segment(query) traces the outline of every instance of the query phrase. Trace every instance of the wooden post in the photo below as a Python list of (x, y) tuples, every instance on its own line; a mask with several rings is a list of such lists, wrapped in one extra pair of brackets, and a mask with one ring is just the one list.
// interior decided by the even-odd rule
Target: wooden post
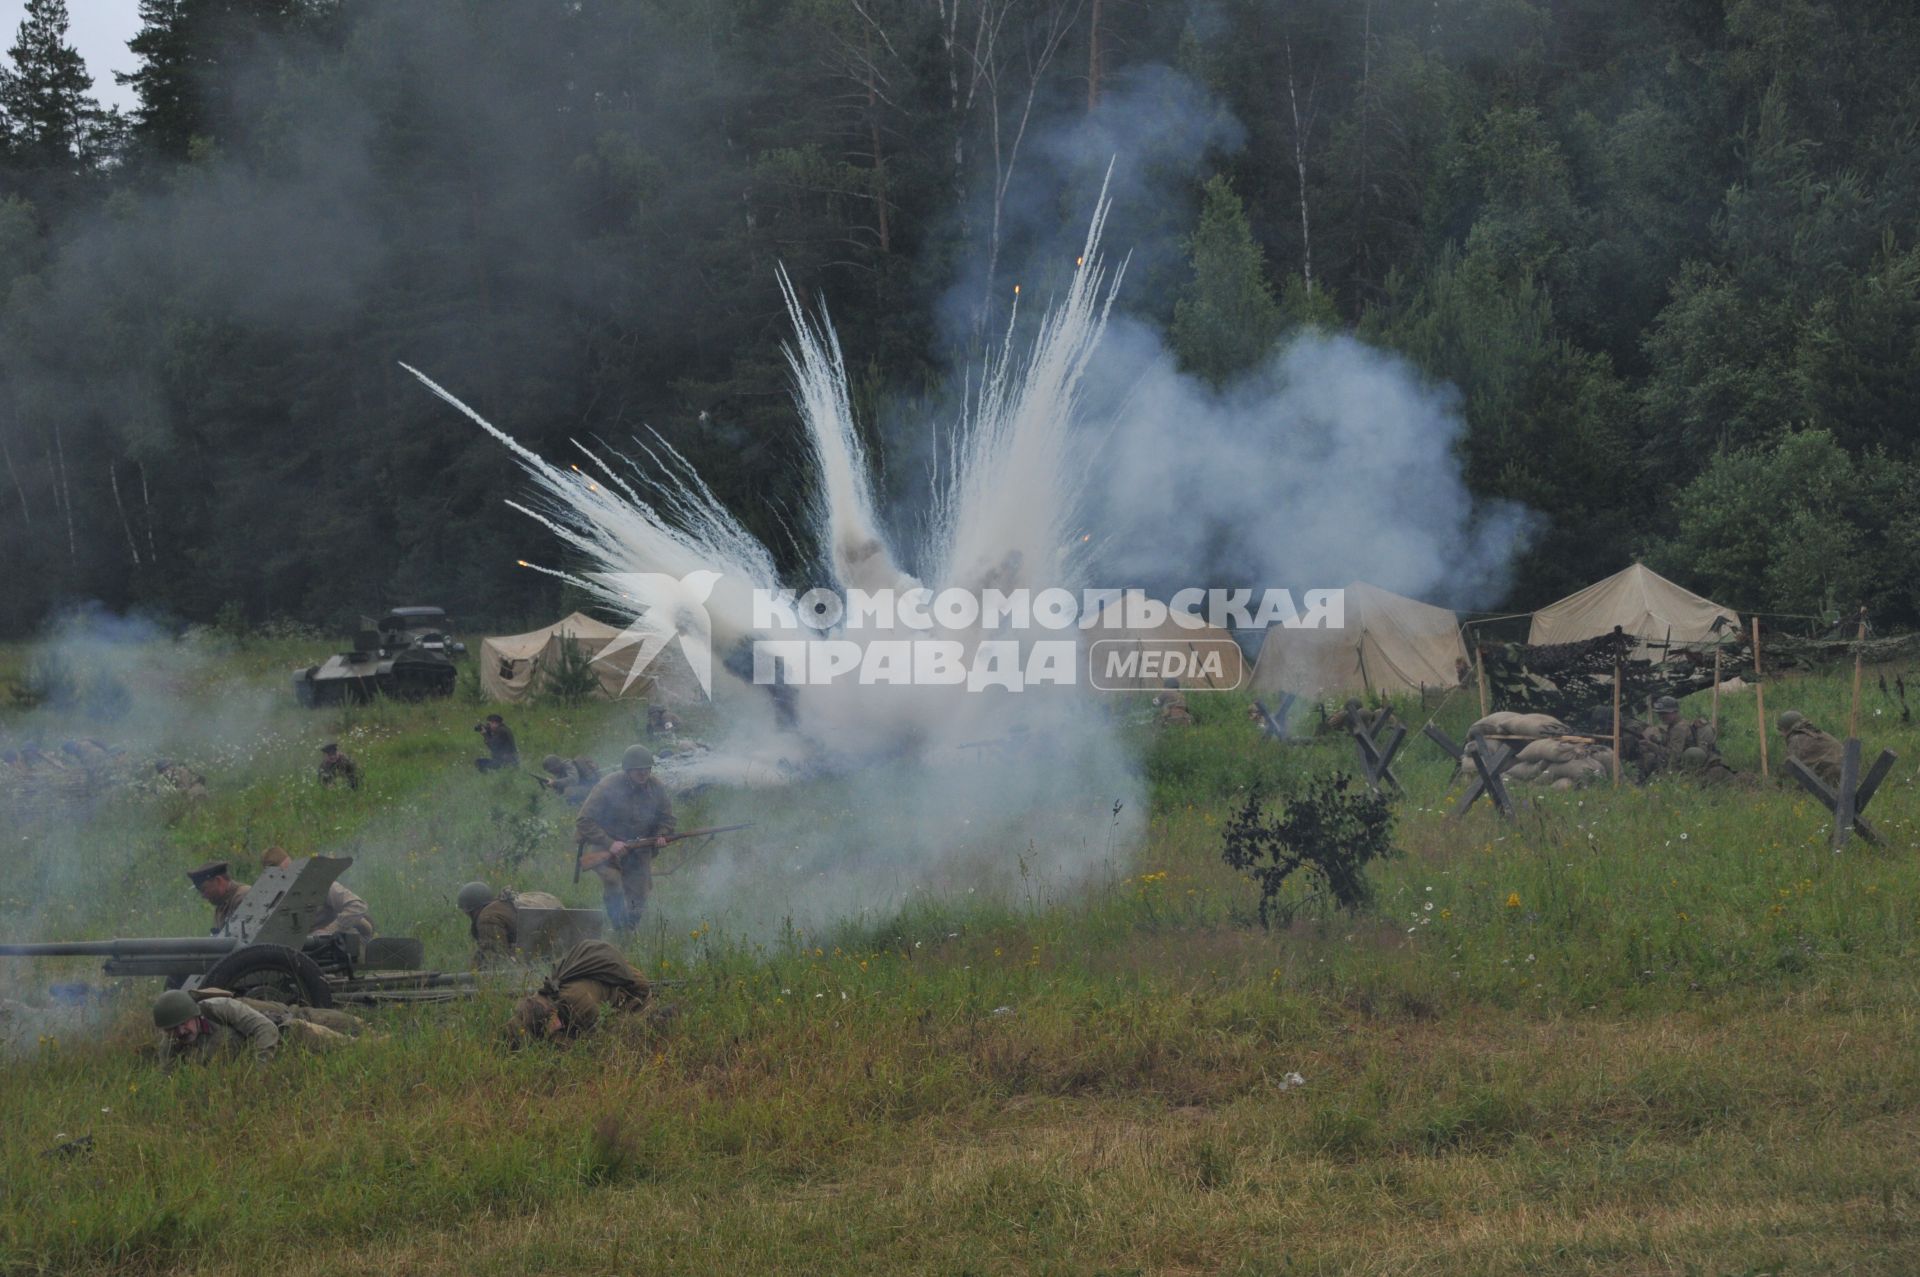
[(1474, 649), (1476, 672), (1479, 694), (1480, 717), (1484, 719), (1490, 714), (1489, 693), (1480, 646), (1476, 640)]
[(1621, 776), (1621, 707), (1623, 672), (1621, 659), (1617, 655), (1614, 667), (1614, 678), (1612, 714), (1612, 784), (1616, 789), (1620, 786)]
[(1752, 622), (1753, 666), (1755, 677), (1756, 711), (1758, 728), (1760, 769), (1763, 779), (1769, 778), (1767, 725), (1764, 704), (1764, 686), (1762, 672), (1760, 633), (1758, 617), (1754, 616)]
[(1860, 613), (1856, 641), (1856, 646), (1848, 736), (1849, 739), (1858, 739), (1858, 724), (1861, 694), (1862, 663), (1867, 622), (1866, 608), (1862, 606)]
[(1722, 657), (1721, 647), (1716, 643), (1714, 654), (1713, 690), (1711, 704), (1710, 729), (1717, 735), (1718, 703), (1720, 692)]

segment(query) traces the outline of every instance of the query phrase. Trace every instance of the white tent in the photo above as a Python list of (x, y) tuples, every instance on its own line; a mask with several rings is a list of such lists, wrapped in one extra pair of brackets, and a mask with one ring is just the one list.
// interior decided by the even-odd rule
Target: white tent
[(1255, 666), (1251, 687), (1258, 692), (1286, 691), (1309, 696), (1333, 692), (1379, 691), (1388, 693), (1458, 685), (1466, 657), (1457, 616), (1450, 610), (1430, 605), (1357, 581), (1344, 589), (1344, 625), (1340, 628), (1267, 628)]
[[(610, 699), (621, 696), (629, 665), (623, 653), (608, 661), (593, 660), (621, 630), (580, 613), (574, 613), (550, 626), (517, 635), (486, 638), (481, 641), (479, 656), (481, 686), (489, 700), (522, 703), (543, 693), (548, 673), (557, 667), (567, 644), (572, 644), (579, 655), (589, 660), (603, 695)], [(625, 694), (640, 695), (650, 691), (651, 681), (643, 675)]]
[(1714, 639), (1716, 622), (1723, 620), (1719, 633), (1739, 634), (1739, 614), (1674, 584), (1638, 563), (1533, 613), (1528, 642), (1535, 645), (1575, 642), (1608, 634), (1617, 626), (1646, 645), (1657, 645), (1654, 655), (1663, 654), (1666, 642), (1697, 644)]

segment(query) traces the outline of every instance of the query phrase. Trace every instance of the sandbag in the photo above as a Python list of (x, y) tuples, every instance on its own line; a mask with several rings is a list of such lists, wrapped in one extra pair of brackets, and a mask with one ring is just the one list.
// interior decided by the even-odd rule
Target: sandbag
[(1580, 747), (1574, 742), (1548, 738), (1531, 741), (1520, 749), (1517, 758), (1517, 762), (1532, 762), (1547, 766), (1568, 762), (1579, 756)]
[(1470, 730), (1469, 734), (1476, 730), (1486, 735), (1515, 736), (1530, 739), (1571, 734), (1572, 729), (1554, 715), (1497, 711), (1478, 720)]

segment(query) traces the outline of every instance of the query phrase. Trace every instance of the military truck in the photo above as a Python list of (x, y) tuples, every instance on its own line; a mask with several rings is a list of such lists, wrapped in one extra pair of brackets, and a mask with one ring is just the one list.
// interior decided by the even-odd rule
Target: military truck
[(465, 654), (465, 646), (451, 638), (444, 610), (434, 607), (395, 607), (377, 621), (364, 617), (351, 651), (335, 654), (323, 663), (297, 670), (292, 679), (298, 703), (310, 707), (367, 702), (377, 695), (408, 701), (451, 696), (458, 676), (453, 660)]

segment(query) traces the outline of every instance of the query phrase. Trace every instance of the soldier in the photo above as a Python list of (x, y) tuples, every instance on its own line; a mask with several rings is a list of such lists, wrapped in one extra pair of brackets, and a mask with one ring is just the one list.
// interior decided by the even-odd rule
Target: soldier
[(230, 875), (230, 861), (220, 860), (203, 865), (187, 873), (189, 880), (203, 898), (214, 906), (214, 919), (210, 934), (218, 934), (243, 901), (250, 889), (248, 885), (234, 881)]
[(577, 854), (594, 853), (598, 863), (591, 866), (602, 881), (607, 916), (617, 931), (630, 931), (639, 924), (650, 891), (652, 860), (674, 829), (674, 817), (669, 793), (652, 774), (653, 754), (643, 746), (635, 745), (624, 751), (620, 771), (604, 777), (586, 798), (576, 823)]
[(1156, 722), (1162, 726), (1181, 726), (1190, 725), (1194, 722), (1178, 680), (1170, 678), (1163, 681), (1163, 690), (1152, 697), (1151, 703), (1157, 711)]
[(603, 940), (584, 940), (571, 947), (536, 993), (519, 1001), (509, 1023), (509, 1034), (516, 1043), (528, 1037), (538, 1040), (567, 1041), (581, 1036), (597, 1028), (602, 1009), (632, 1013), (647, 1007), (651, 990), (645, 978), (633, 968), (613, 945)]
[(342, 1012), (285, 1005), (230, 996), (219, 990), (170, 990), (161, 994), (152, 1007), (155, 1027), (167, 1035), (161, 1054), (162, 1063), (169, 1067), (183, 1059), (203, 1063), (219, 1057), (233, 1057), (249, 1049), (258, 1063), (271, 1062), (283, 1040), (322, 1050), (347, 1041), (358, 1034), (361, 1022)]
[[(326, 901), (315, 916), (315, 922), (308, 933), (313, 937), (337, 934), (356, 936), (363, 942), (375, 938), (377, 932), (365, 901), (337, 880), (330, 884)], [(272, 846), (261, 854), (262, 868), (285, 866), (291, 863), (291, 856), (280, 846)]]
[(329, 742), (321, 747), (322, 760), (318, 768), (318, 780), (323, 787), (330, 787), (337, 781), (344, 781), (349, 789), (357, 791), (360, 786), (361, 774), (357, 762), (350, 756), (340, 751), (336, 742)]
[(155, 761), (155, 774), (177, 791), (194, 800), (204, 800), (210, 795), (204, 778), (184, 765), (163, 758)]
[(1704, 719), (1681, 720), (1678, 701), (1670, 696), (1661, 696), (1652, 704), (1656, 721), (1641, 734), (1642, 748), (1651, 770), (1697, 771), (1714, 762), (1725, 768), (1717, 749), (1717, 735)]
[(515, 739), (500, 714), (495, 713), (488, 716), (474, 729), (481, 733), (489, 753), (488, 757), (474, 760), (476, 768), (483, 772), (502, 770), (515, 770), (520, 766)]
[(541, 766), (546, 775), (535, 777), (542, 787), (577, 806), (591, 789), (591, 784), (583, 784), (576, 765), (556, 754), (548, 754), (543, 760)]
[(1840, 785), (1844, 747), (1841, 741), (1820, 729), (1798, 711), (1786, 710), (1777, 717), (1777, 729), (1785, 739), (1788, 757), (1797, 760), (1832, 790)]
[(496, 896), (488, 884), (476, 881), (462, 885), (457, 897), (458, 907), (470, 918), (470, 936), (476, 942), (471, 965), (482, 966), (519, 956), (522, 945), (534, 939), (523, 928), (520, 909), (564, 909), (561, 901), (550, 893), (503, 890)]

